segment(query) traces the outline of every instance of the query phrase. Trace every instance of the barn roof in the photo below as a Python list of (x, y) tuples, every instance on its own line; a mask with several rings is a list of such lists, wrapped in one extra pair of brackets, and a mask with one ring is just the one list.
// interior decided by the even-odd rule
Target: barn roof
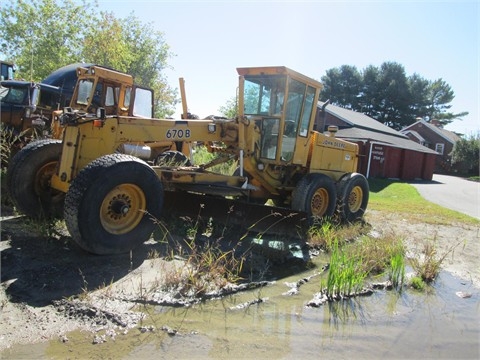
[(446, 140), (452, 144), (454, 144), (461, 139), (460, 138), (459, 136), (453, 132), (447, 130), (437, 126), (422, 119), (413, 124), (410, 125), (402, 130), (402, 132), (406, 132), (412, 129), (415, 129), (418, 124), (423, 124), (423, 126), (427, 128), (431, 131), (439, 135)]
[[(325, 108), (326, 112), (343, 122), (346, 126), (340, 126), (336, 136), (342, 138), (352, 141), (374, 141), (396, 147), (413, 150), (419, 152), (437, 154), (434, 150), (430, 149), (411, 140), (405, 135), (361, 113), (346, 109), (333, 105), (328, 104)], [(320, 109), (326, 103), (319, 101), (318, 106)]]

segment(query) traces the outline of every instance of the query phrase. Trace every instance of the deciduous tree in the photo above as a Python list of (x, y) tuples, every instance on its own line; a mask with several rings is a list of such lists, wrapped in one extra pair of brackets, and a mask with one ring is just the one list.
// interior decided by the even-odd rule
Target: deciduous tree
[(18, 67), (17, 77), (39, 82), (53, 71), (68, 64), (82, 61), (110, 67), (134, 76), (136, 84), (155, 89), (155, 115), (160, 118), (173, 114), (175, 105), (178, 101), (177, 91), (171, 88), (163, 72), (169, 66), (168, 61), (172, 55), (161, 31), (155, 30), (152, 24), (143, 24), (133, 13), (124, 19), (117, 19), (112, 13), (104, 12), (97, 13), (96, 3), (89, 3), (85, 0), (80, 3), (72, 0), (57, 1), (53, 0), (36, 0), (28, 1), (17, 0), (0, 6), (0, 53), (5, 60), (13, 61)]
[(83, 48), (85, 35), (91, 30), (95, 22), (94, 3), (89, 3), (85, 0), (79, 3), (69, 0), (59, 2), (52, 0), (37, 0), (27, 1), (17, 0), (19, 1), (3, 2), (0, 6), (0, 52), (5, 55), (5, 60), (13, 61), (18, 68), (16, 77), (39, 82), (53, 71), (64, 65), (71, 63), (78, 62)]
[(452, 162), (455, 164), (462, 164), (465, 169), (472, 175), (479, 175), (479, 169), (480, 165), (479, 161), (480, 157), (480, 133), (477, 133), (465, 138), (463, 137), (458, 141), (455, 144), (452, 154)]

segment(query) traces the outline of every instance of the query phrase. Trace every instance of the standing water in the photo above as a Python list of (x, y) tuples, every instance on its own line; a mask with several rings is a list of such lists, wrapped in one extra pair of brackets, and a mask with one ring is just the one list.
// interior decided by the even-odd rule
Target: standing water
[[(92, 333), (79, 331), (68, 334), (68, 343), (56, 340), (46, 343), (13, 347), (4, 353), (5, 358), (92, 359), (226, 359), (319, 359), (397, 358), (474, 359), (480, 358), (479, 304), (478, 299), (480, 292), (469, 283), (458, 279), (446, 272), (440, 273), (433, 286), (427, 293), (408, 289), (400, 293), (390, 290), (377, 290), (370, 296), (364, 296), (313, 307), (305, 306), (320, 289), (320, 282), (325, 273), (312, 277), (300, 287), (297, 294), (287, 294), (291, 287), (286, 285), (315, 275), (314, 269), (288, 277), (279, 279), (270, 285), (188, 307), (141, 306), (139, 310), (148, 314), (139, 326), (124, 333), (119, 332), (104, 343), (92, 344)], [(465, 297), (457, 296), (459, 291), (469, 296)]]

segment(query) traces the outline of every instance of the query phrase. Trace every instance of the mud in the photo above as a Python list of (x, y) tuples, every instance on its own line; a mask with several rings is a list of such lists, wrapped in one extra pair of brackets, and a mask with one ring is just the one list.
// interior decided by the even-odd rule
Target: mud
[[(135, 329), (147, 333), (155, 330), (141, 323), (145, 316), (141, 306), (152, 305), (168, 307), (189, 307), (198, 302), (198, 298), (180, 296), (174, 291), (162, 290), (167, 275), (176, 267), (181, 266), (182, 259), (167, 260), (165, 244), (153, 239), (129, 254), (110, 256), (93, 256), (77, 248), (70, 240), (68, 234), (56, 234), (52, 237), (43, 237), (25, 225), (25, 217), (1, 217), (1, 248), (0, 331), (0, 352), (16, 344), (33, 344), (55, 339), (65, 342), (69, 342), (69, 333), (74, 330), (82, 330), (94, 334), (92, 343), (103, 343)], [(396, 216), (370, 212), (365, 217), (374, 232), (393, 232), (401, 236), (412, 251), (418, 251), (417, 247), (425, 239), (434, 239), (440, 252), (455, 249), (443, 263), (444, 269), (472, 284), (476, 289), (480, 289), (480, 268), (477, 263), (480, 252), (479, 226), (461, 224), (455, 225), (436, 225), (414, 224)], [(270, 282), (259, 282), (228, 287), (221, 292), (210, 292), (206, 297), (214, 298), (253, 288), (267, 286)], [(242, 310), (267, 299), (261, 297), (236, 305)], [(294, 295), (308, 279), (302, 279), (290, 285), (290, 295)], [(177, 330), (167, 324), (159, 330), (173, 336)], [(302, 272), (301, 265), (289, 265), (289, 273)]]

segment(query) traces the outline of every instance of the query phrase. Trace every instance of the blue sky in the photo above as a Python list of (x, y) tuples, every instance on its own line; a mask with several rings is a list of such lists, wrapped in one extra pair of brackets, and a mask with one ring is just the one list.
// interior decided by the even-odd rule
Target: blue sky
[[(398, 62), (404, 66), (407, 76), (417, 73), (428, 80), (443, 78), (455, 92), (451, 112), (469, 111), (469, 115), (448, 125), (446, 129), (467, 134), (480, 131), (479, 111), (480, 65), (479, 58), (480, 6), (478, 1), (280, 1), (148, 1), (98, 0), (100, 9), (110, 11), (122, 19), (133, 12), (143, 23), (152, 23), (155, 29), (163, 32), (165, 41), (174, 55), (168, 62), (174, 69), (166, 72), (170, 85), (178, 88), (178, 78), (183, 77), (186, 83), (187, 103), (190, 111), (202, 117), (219, 113), (218, 109), (234, 96), (238, 80), (236, 67), (284, 65), (318, 80), (331, 68), (347, 64), (362, 70), (369, 65), (379, 66), (386, 61)], [(179, 116), (181, 109), (180, 104), (175, 115)]]

